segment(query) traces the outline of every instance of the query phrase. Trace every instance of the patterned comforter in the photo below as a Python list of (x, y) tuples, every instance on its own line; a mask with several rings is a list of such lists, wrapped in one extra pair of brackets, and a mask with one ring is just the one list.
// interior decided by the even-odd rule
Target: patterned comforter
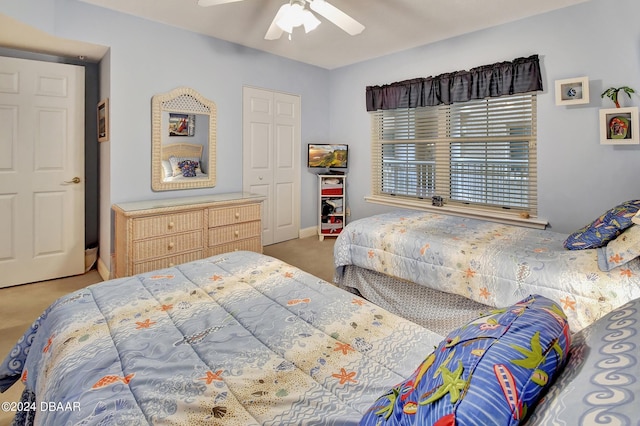
[(567, 314), (572, 331), (578, 331), (620, 305), (640, 296), (640, 259), (636, 258), (623, 266), (604, 272), (597, 267), (597, 253), (596, 249), (568, 251), (562, 247), (567, 235), (544, 230), (538, 230), (460, 217), (405, 210), (400, 210), (355, 221), (349, 224), (338, 237), (334, 248), (337, 284), (341, 284), (343, 267), (350, 265), (376, 271), (445, 292), (457, 294), (487, 305), (498, 307), (514, 303), (530, 294), (539, 294), (558, 302)]
[(405, 379), (442, 337), (385, 311), (296, 268), (269, 257), (249, 252), (236, 252), (213, 257), (172, 268), (96, 284), (59, 299), (38, 318), (0, 366), (0, 390), (4, 390), (20, 379), (26, 384), (18, 422), (52, 425), (119, 424), (202, 424), (249, 425), (356, 424), (370, 405), (385, 389)]

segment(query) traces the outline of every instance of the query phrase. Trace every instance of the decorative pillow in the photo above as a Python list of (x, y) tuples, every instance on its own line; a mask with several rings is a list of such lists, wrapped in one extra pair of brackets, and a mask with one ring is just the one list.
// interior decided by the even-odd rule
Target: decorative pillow
[(184, 160), (179, 163), (179, 166), (183, 176), (186, 177), (195, 177), (196, 175), (196, 169), (198, 165), (197, 161), (188, 160)]
[(529, 297), (510, 307), (494, 311), (450, 333), (407, 380), (398, 385), (379, 398), (361, 419), (360, 425), (398, 425), (403, 424), (446, 425), (489, 424), (515, 425), (524, 420), (532, 407), (565, 364), (567, 350), (570, 345), (570, 335), (568, 322), (560, 306), (545, 297), (535, 295)]
[(564, 247), (571, 250), (596, 248), (605, 246), (610, 241), (616, 238), (620, 233), (631, 225), (633, 216), (640, 210), (640, 200), (631, 200), (623, 203), (606, 212), (594, 221), (570, 235), (564, 242)]
[(601, 247), (597, 249), (597, 253), (598, 265), (601, 270), (606, 272), (623, 265), (640, 255), (640, 225), (633, 224), (615, 239), (608, 243), (606, 247)]
[(169, 159), (172, 169), (173, 176), (178, 176), (183, 174), (181, 169), (179, 165), (180, 162), (188, 160), (193, 161), (198, 163), (198, 166), (196, 172), (200, 172), (199, 166), (200, 164), (200, 158), (196, 157), (180, 157), (170, 156)]
[(640, 299), (635, 299), (612, 311), (587, 327), (574, 334), (566, 367), (551, 386), (530, 417), (529, 423), (533, 425), (638, 425), (638, 400), (640, 396), (640, 310)]

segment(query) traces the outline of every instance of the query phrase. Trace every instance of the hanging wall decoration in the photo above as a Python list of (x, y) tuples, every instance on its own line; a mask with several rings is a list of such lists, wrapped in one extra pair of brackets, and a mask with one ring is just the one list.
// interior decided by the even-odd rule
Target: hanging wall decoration
[(555, 89), (556, 105), (568, 105), (585, 104), (589, 103), (589, 82), (588, 77), (584, 76), (585, 77), (579, 77), (555, 81)]
[(608, 145), (619, 144), (628, 145), (640, 143), (640, 130), (638, 126), (638, 107), (628, 107), (624, 108), (600, 109), (600, 140), (601, 144), (610, 144)]
[(99, 102), (97, 108), (97, 112), (98, 142), (104, 142), (109, 141), (109, 100), (108, 98)]

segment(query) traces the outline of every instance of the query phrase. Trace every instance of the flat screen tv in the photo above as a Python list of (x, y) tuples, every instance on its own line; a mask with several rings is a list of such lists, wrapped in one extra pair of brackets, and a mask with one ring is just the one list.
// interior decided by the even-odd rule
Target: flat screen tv
[(348, 144), (308, 144), (308, 168), (344, 169), (347, 168), (348, 160)]

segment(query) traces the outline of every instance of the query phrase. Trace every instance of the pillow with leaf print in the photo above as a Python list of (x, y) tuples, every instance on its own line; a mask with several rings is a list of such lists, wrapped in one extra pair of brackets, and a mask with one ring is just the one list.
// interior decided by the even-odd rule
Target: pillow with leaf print
[(591, 223), (569, 235), (564, 243), (564, 247), (571, 250), (575, 250), (596, 248), (605, 246), (608, 242), (616, 238), (618, 235), (632, 224), (632, 219), (636, 213), (640, 210), (640, 200), (632, 200), (620, 204), (604, 213)]
[(450, 333), (423, 362), (408, 379), (391, 389), (374, 403), (361, 419), (360, 425), (475, 425), (516, 425), (525, 420), (541, 396), (565, 365), (571, 340), (568, 322), (559, 304), (535, 294), (507, 308), (495, 310)]
[(615, 239), (608, 243), (605, 247), (601, 247), (597, 249), (597, 259), (600, 270), (607, 272), (615, 268), (623, 265), (634, 259), (640, 255), (640, 225), (633, 224)]

